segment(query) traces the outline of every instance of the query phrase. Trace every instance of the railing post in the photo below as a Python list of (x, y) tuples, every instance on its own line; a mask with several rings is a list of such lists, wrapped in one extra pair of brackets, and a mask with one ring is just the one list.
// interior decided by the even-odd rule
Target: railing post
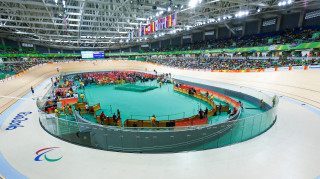
[(246, 119), (243, 119), (243, 124), (244, 122), (242, 129), (241, 141), (240, 142), (243, 140), (243, 136), (245, 125), (245, 123)]
[(251, 133), (251, 134), (250, 138), (252, 136), (254, 125), (254, 123), (255, 119), (254, 121), (255, 117), (252, 118), (253, 120)]

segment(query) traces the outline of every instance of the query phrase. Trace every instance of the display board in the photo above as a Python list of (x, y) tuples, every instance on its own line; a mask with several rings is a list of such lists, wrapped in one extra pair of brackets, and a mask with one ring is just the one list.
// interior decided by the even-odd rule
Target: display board
[(81, 51), (81, 57), (85, 59), (101, 58), (104, 58), (104, 52), (102, 51)]

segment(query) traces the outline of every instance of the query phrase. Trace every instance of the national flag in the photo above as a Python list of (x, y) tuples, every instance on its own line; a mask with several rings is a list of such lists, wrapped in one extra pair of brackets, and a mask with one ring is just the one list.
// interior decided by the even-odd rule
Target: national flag
[(162, 20), (162, 29), (165, 29), (166, 27), (166, 20), (165, 16)]
[(165, 25), (167, 29), (169, 26), (169, 16), (166, 16), (166, 24)]
[(151, 33), (151, 24), (149, 24), (148, 27), (148, 33)]
[(171, 27), (172, 23), (171, 25), (172, 17), (172, 15), (168, 15), (170, 16), (167, 16), (168, 20), (168, 27)]
[(154, 32), (154, 24), (156, 23), (152, 22), (151, 27), (151, 32)]
[(172, 26), (175, 26), (177, 23), (177, 13), (173, 13), (175, 14), (172, 14)]

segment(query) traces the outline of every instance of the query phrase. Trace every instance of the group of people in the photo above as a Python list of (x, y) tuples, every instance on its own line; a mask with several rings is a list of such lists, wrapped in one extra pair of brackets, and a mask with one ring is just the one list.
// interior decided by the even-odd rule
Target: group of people
[(320, 62), (318, 59), (314, 59), (306, 61), (300, 60), (296, 60), (292, 57), (282, 58), (277, 59), (279, 60), (274, 60), (270, 58), (266, 57), (263, 59), (250, 59), (249, 57), (245, 57), (241, 59), (234, 59), (230, 57), (229, 58), (221, 57), (196, 57), (194, 58), (186, 58), (180, 59), (182, 58), (149, 59), (148, 61), (154, 63), (163, 65), (171, 67), (185, 68), (192, 69), (196, 69), (219, 70), (234, 70), (257, 69), (261, 69), (278, 67), (285, 66), (303, 66), (308, 64), (311, 65), (315, 65), (320, 64)]
[[(159, 49), (141, 50), (141, 52), (156, 52), (175, 51), (198, 50), (216, 49), (225, 48), (230, 48), (253, 47), (258, 46), (277, 45), (281, 45), (289, 43), (296, 43), (309, 42), (317, 39), (312, 38), (313, 34), (319, 31), (319, 28), (307, 27), (303, 27), (299, 28), (295, 28), (287, 29), (282, 31), (270, 32), (258, 34), (242, 36), (243, 37), (237, 36), (229, 38), (217, 39), (213, 39), (202, 41), (196, 41), (192, 43), (186, 44), (182, 46), (181, 45), (171, 46), (166, 46)], [(271, 43), (269, 39), (273, 39)]]
[(0, 66), (0, 73), (6, 74), (5, 75), (5, 77), (9, 77), (13, 75), (15, 75), (21, 73), (34, 66), (43, 63), (40, 61), (21, 61), (23, 62), (4, 63), (1, 65)]
[[(113, 121), (115, 124), (118, 123), (119, 119), (121, 119), (121, 117), (119, 109), (117, 109), (117, 115), (114, 113), (112, 117)], [(105, 115), (103, 110), (100, 115), (101, 124), (104, 124), (104, 120), (108, 118), (109, 117)]]
[(199, 118), (202, 119), (207, 118), (208, 117), (208, 113), (209, 111), (207, 107), (206, 108), (204, 111), (200, 108), (199, 113)]
[(197, 93), (195, 89), (191, 87), (191, 88), (188, 89), (188, 94), (192, 96)]

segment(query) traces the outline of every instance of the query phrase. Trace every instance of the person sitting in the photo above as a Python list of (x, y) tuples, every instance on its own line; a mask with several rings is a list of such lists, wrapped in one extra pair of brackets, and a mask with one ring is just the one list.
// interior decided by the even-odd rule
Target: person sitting
[(229, 116), (230, 118), (231, 114), (231, 109), (229, 108), (227, 113)]
[(71, 107), (68, 103), (67, 105), (67, 108), (69, 112), (70, 115), (73, 115), (73, 112)]
[(137, 125), (135, 121), (133, 124), (133, 127), (137, 127)]
[(56, 117), (59, 117), (59, 110), (57, 109), (53, 110), (55, 111)]
[(88, 114), (89, 112), (89, 105), (87, 104), (86, 103), (85, 108), (87, 112)]
[(237, 110), (234, 106), (233, 111), (233, 112), (231, 116), (235, 115), (237, 112)]

